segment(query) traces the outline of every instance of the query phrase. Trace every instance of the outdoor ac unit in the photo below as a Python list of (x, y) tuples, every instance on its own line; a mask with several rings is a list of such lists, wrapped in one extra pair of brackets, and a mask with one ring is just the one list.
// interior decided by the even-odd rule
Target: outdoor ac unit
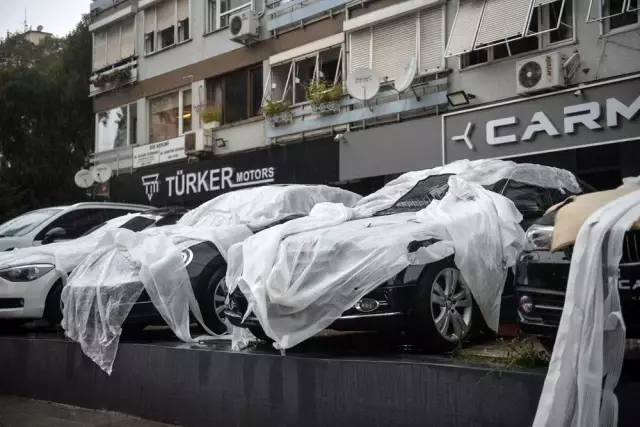
[(190, 155), (206, 152), (213, 152), (213, 148), (212, 139), (211, 135), (205, 135), (205, 131), (201, 130), (185, 133), (185, 152), (187, 155), (192, 154)]
[(525, 95), (567, 86), (566, 85), (565, 74), (563, 64), (566, 58), (560, 52), (553, 52), (551, 53), (523, 60), (516, 62), (517, 93), (521, 95)]
[(259, 37), (259, 14), (250, 10), (246, 10), (230, 16), (229, 27), (230, 39), (239, 42), (244, 43), (248, 41), (258, 39)]

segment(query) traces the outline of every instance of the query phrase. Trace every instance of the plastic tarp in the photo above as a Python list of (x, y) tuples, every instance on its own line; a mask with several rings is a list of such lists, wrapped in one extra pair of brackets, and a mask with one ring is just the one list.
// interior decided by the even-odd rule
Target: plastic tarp
[(580, 230), (573, 251), (564, 306), (556, 340), (533, 427), (597, 427), (617, 427), (618, 403), (614, 391), (620, 376), (624, 354), (626, 330), (622, 315), (618, 290), (619, 264), (622, 257), (624, 235), (640, 217), (640, 191), (635, 191), (607, 204), (590, 216)]
[(152, 214), (143, 214), (137, 213), (124, 215), (110, 220), (94, 231), (86, 235), (73, 240), (39, 246), (24, 248), (19, 248), (9, 252), (0, 253), (0, 269), (10, 267), (33, 264), (53, 264), (63, 279), (66, 279), (67, 273), (71, 271), (87, 257), (95, 248), (100, 241), (109, 231), (117, 229), (135, 217), (144, 217), (155, 220), (157, 217)]
[[(135, 233), (124, 230), (106, 234), (94, 252), (75, 270), (63, 291), (64, 311), (63, 326), (68, 337), (80, 343), (83, 351), (107, 373), (111, 373), (123, 324), (133, 305), (144, 291), (177, 337), (186, 342), (197, 342), (205, 337), (191, 337), (189, 311), (204, 328), (201, 316), (181, 254), (182, 250), (200, 242), (211, 241), (226, 260), (228, 249), (234, 244), (242, 241), (253, 234), (253, 230), (260, 229), (293, 216), (307, 215), (317, 203), (332, 202), (352, 206), (362, 198), (355, 193), (323, 185), (273, 185), (241, 190), (218, 196), (184, 215), (177, 224)], [(206, 331), (212, 336), (217, 336), (211, 330)]]
[[(455, 253), (455, 261), (490, 327), (497, 330), (501, 294), (509, 268), (515, 265), (516, 256), (524, 243), (524, 232), (519, 224), (523, 217), (510, 200), (485, 188), (506, 179), (577, 193), (580, 189), (575, 177), (567, 171), (535, 165), (523, 165), (497, 160), (461, 161), (437, 168), (404, 174), (375, 193), (363, 199), (353, 208), (327, 203), (317, 205), (306, 218), (297, 219), (261, 232), (231, 248), (228, 261), (227, 282), (230, 292), (239, 287), (249, 303), (245, 318), (253, 312), (267, 335), (275, 341), (276, 348), (284, 349), (292, 347), (327, 327), (345, 311), (365, 295), (412, 264), (432, 263)], [(441, 200), (434, 200), (420, 211), (380, 216), (373, 215), (392, 206), (422, 180), (430, 176), (452, 174), (448, 182), (449, 190)], [(440, 242), (410, 254), (407, 249), (410, 242), (432, 238)], [(482, 256), (477, 256), (477, 247), (483, 247)]]

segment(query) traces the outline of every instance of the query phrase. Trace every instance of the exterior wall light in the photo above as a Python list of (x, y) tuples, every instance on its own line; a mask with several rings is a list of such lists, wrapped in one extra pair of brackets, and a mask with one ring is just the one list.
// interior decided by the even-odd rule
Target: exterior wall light
[(453, 107), (461, 106), (470, 104), (470, 100), (477, 98), (472, 94), (468, 94), (463, 90), (455, 92), (446, 95), (448, 99), (449, 104)]

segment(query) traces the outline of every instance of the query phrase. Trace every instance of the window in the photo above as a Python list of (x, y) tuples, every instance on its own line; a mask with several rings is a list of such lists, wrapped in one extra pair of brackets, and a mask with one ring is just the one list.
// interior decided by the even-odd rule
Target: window
[(59, 213), (60, 213), (61, 209), (53, 208), (49, 208), (29, 212), (19, 216), (1, 224), (0, 225), (0, 237), (6, 237), (23, 236), (30, 232), (34, 229), (52, 218)]
[(207, 103), (217, 104), (221, 105), (223, 116), (222, 123), (227, 124), (247, 119), (258, 115), (262, 103), (263, 93), (263, 78), (262, 65), (258, 65), (253, 67), (233, 72), (223, 76), (214, 78), (207, 81)]
[(144, 33), (145, 53), (148, 54), (172, 46), (177, 43), (181, 43), (190, 39), (190, 0), (165, 0), (144, 10)]
[(135, 144), (136, 139), (137, 115), (137, 104), (133, 104), (127, 105), (98, 113), (96, 116), (96, 152), (102, 152), (111, 150), (129, 145)]
[(480, 48), (461, 55), (461, 68), (467, 67), (542, 49), (573, 38), (573, 13), (571, 0), (556, 1), (534, 8), (532, 12), (528, 28), (527, 36), (514, 39), (505, 43), (495, 44), (490, 47)]
[(191, 130), (191, 89), (185, 89), (156, 97), (149, 100), (149, 143), (153, 143), (171, 139)]
[(94, 31), (93, 36), (93, 70), (95, 71), (118, 62), (134, 55), (135, 49), (134, 18), (130, 18), (115, 23), (104, 29)]
[(105, 221), (105, 213), (103, 209), (79, 209), (67, 213), (52, 222), (40, 231), (34, 240), (41, 241), (48, 231), (58, 227), (63, 228), (66, 232), (65, 239), (74, 239), (81, 236), (91, 229)]
[(444, 33), (443, 26), (445, 14), (445, 6), (438, 6), (425, 9), (415, 13), (386, 21), (365, 29), (355, 31), (349, 35), (349, 71), (358, 68), (371, 68), (378, 73), (382, 81), (392, 82), (396, 78), (395, 73), (412, 57), (416, 58), (419, 74), (426, 74), (443, 69), (444, 65), (442, 48), (444, 41)]
[(341, 81), (342, 72), (343, 50), (339, 45), (325, 50), (316, 52), (310, 55), (292, 60), (292, 61), (272, 66), (271, 72), (267, 82), (271, 87), (270, 99), (274, 101), (279, 100), (284, 100), (291, 104), (299, 104), (307, 101), (306, 94), (306, 88), (313, 80), (324, 80), (328, 82), (337, 83)]
[(639, 4), (638, 0), (628, 0), (627, 6), (623, 10), (624, 4), (624, 0), (610, 0), (607, 2), (607, 8), (604, 16), (610, 16), (608, 24), (608, 31), (628, 26), (639, 24)]
[(245, 10), (251, 9), (252, 5), (252, 0), (207, 0), (206, 13), (206, 32), (208, 33), (227, 27), (229, 23), (230, 16)]

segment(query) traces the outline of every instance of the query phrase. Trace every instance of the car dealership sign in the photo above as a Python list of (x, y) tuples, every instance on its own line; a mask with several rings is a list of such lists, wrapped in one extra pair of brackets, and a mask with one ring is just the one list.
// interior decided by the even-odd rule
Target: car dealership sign
[(145, 145), (135, 146), (133, 149), (133, 168), (139, 168), (172, 161), (179, 160), (186, 158), (185, 147), (185, 141), (184, 136), (179, 136), (179, 137), (164, 141)]
[(588, 145), (629, 141), (640, 138), (640, 78), (636, 77), (632, 79), (583, 87), (578, 91), (573, 89), (542, 96), (519, 100), (443, 115), (443, 159), (445, 163), (461, 159), (502, 158), (582, 147)]

